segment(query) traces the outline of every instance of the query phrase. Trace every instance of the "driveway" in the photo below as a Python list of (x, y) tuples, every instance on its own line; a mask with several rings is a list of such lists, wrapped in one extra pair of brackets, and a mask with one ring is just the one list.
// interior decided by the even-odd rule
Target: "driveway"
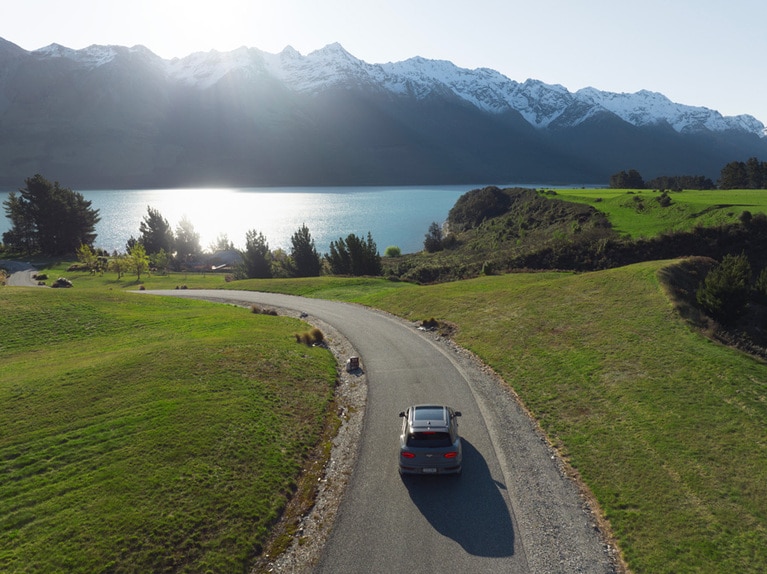
[[(597, 522), (577, 484), (565, 475), (564, 466), (505, 384), (464, 351), (397, 318), (358, 305), (266, 293), (212, 290), (144, 291), (148, 294), (207, 299), (248, 305), (254, 303), (300, 311), (335, 327), (361, 355), (368, 382), (368, 395), (358, 457), (331, 533), (314, 571), (319, 573), (390, 572), (607, 573), (618, 571), (613, 554), (597, 527)], [(446, 403), (461, 411), (460, 430), (464, 440), (464, 469), (461, 477), (400, 477), (397, 469), (399, 413), (409, 405), (426, 402)]]
[(0, 268), (5, 269), (9, 274), (7, 282), (7, 286), (37, 286), (38, 282), (32, 276), (37, 272), (36, 268), (29, 263), (23, 262), (4, 260), (0, 260)]

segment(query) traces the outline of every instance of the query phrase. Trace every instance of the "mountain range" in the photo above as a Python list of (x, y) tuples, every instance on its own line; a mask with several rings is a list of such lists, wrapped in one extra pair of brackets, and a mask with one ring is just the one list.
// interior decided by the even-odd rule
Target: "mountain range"
[(491, 69), (462, 69), (449, 62), (415, 57), (399, 63), (369, 64), (354, 57), (336, 43), (304, 56), (288, 46), (277, 55), (246, 47), (229, 52), (198, 53), (167, 61), (141, 46), (92, 46), (78, 51), (55, 44), (31, 52), (0, 38), (0, 188), (15, 189), (36, 172), (72, 188), (117, 188), (206, 186), (374, 185), (495, 183), (606, 184), (613, 173), (636, 168), (646, 179), (662, 175), (704, 175), (716, 181), (723, 166), (732, 161), (767, 157), (767, 132), (763, 123), (749, 115), (725, 117), (715, 110), (674, 103), (658, 92), (613, 93), (587, 88), (572, 92), (563, 87), (529, 79), (521, 84)]

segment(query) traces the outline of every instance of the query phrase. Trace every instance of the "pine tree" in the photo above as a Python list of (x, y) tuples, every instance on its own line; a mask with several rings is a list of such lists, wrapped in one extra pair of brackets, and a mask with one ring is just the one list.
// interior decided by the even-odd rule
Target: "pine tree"
[(321, 267), (321, 259), (308, 228), (305, 224), (295, 232), (291, 238), (291, 242), (292, 246), (290, 254), (292, 261), (291, 271), (293, 276), (300, 277), (311, 277), (320, 275)]
[(249, 230), (246, 234), (246, 245), (245, 250), (241, 253), (243, 261), (241, 265), (242, 275), (247, 278), (272, 278), (271, 260), (271, 256), (266, 238), (263, 234), (254, 230)]
[(163, 249), (168, 253), (173, 253), (174, 236), (170, 225), (166, 219), (157, 210), (148, 205), (147, 210), (147, 214), (141, 222), (139, 228), (140, 236), (138, 241), (143, 244), (148, 255), (152, 255), (158, 253)]

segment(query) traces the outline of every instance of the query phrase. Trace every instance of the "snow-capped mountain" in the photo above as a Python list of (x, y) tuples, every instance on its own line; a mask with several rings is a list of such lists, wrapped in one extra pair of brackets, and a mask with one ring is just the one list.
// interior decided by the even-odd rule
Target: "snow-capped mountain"
[(143, 47), (93, 46), (77, 51), (55, 44), (30, 52), (0, 38), (0, 185), (17, 185), (19, 177), (55, 170), (80, 181), (108, 183), (109, 174), (129, 185), (177, 184), (200, 177), (248, 184), (365, 183), (556, 180), (597, 182), (624, 168), (642, 168), (648, 175), (699, 173), (715, 177), (725, 162), (766, 153), (767, 131), (763, 123), (749, 115), (726, 117), (714, 110), (675, 103), (657, 92), (613, 93), (587, 88), (575, 91), (531, 79), (520, 83), (490, 69), (461, 69), (450, 62), (416, 57), (398, 63), (370, 64), (356, 58), (336, 43), (304, 56), (289, 46), (276, 55), (245, 46), (230, 52), (195, 53), (181, 59), (165, 60)]
[[(767, 136), (765, 125), (751, 115), (725, 117), (715, 110), (675, 103), (660, 93), (643, 90), (633, 94), (605, 92), (594, 88), (585, 88), (573, 93), (560, 85), (552, 85), (531, 79), (519, 84), (496, 71), (484, 68), (472, 70), (460, 68), (447, 61), (438, 61), (415, 57), (402, 62), (382, 64), (369, 64), (352, 56), (339, 44), (335, 43), (304, 56), (289, 46), (277, 55), (246, 47), (224, 53), (215, 51), (193, 54), (182, 59), (162, 60), (140, 45), (127, 49), (127, 53), (154, 56), (156, 65), (164, 64), (168, 77), (201, 89), (210, 88), (230, 73), (241, 72), (255, 78), (269, 76), (282, 82), (289, 88), (298, 92), (311, 93), (334, 87), (357, 86), (384, 89), (396, 94), (424, 98), (434, 93), (450, 93), (484, 111), (495, 113), (516, 110), (533, 126), (545, 128), (561, 120), (569, 108), (582, 109), (584, 113), (576, 117), (569, 116), (567, 122), (558, 127), (575, 126), (602, 111), (611, 112), (632, 125), (643, 126), (665, 122), (678, 132), (697, 130), (721, 131), (740, 130), (756, 134), (761, 137)], [(74, 50), (54, 44), (31, 53), (38, 56), (52, 58), (67, 58), (89, 68), (105, 65), (115, 59), (123, 48), (112, 46), (91, 46), (82, 50)]]

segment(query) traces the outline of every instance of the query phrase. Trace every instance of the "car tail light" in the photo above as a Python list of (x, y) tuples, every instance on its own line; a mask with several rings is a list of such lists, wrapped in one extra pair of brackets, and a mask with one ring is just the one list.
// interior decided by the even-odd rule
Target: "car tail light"
[(402, 452), (401, 455), (402, 457), (410, 459), (415, 458), (415, 454), (411, 452), (409, 452), (405, 451), (407, 452)]
[(444, 454), (444, 457), (448, 459), (456, 458), (458, 453), (456, 452), (449, 452)]

